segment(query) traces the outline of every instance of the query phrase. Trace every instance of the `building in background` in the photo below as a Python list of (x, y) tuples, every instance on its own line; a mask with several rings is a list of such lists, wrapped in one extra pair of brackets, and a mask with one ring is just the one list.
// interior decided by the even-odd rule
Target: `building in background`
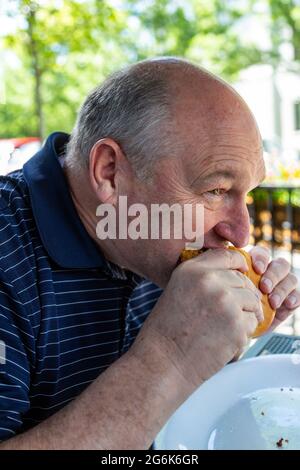
[(268, 163), (275, 166), (272, 171), (276, 172), (276, 165), (295, 165), (300, 164), (300, 77), (299, 73), (288, 71), (283, 68), (274, 69), (271, 65), (255, 65), (241, 72), (239, 81), (234, 84), (234, 87), (245, 100), (252, 111), (257, 121), (264, 143), (265, 150), (270, 161)]

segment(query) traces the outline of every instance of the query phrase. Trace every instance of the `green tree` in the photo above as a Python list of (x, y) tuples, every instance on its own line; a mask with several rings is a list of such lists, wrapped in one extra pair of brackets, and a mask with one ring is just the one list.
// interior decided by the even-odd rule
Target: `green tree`
[[(63, 0), (59, 1), (47, 0), (42, 3), (31, 0), (14, 0), (15, 6), (12, 14), (21, 19), (21, 26), (13, 33), (5, 36), (5, 46), (14, 52), (20, 59), (20, 66), (13, 69), (6, 67), (7, 104), (1, 110), (0, 122), (4, 120), (12, 111), (11, 103), (13, 90), (10, 85), (12, 73), (22, 75), (24, 83), (29, 87), (27, 93), (31, 96), (34, 106), (26, 107), (34, 116), (34, 127), (30, 118), (31, 132), (42, 138), (57, 125), (62, 124), (63, 128), (70, 127), (70, 121), (74, 120), (75, 113), (84, 93), (97, 83), (113, 67), (114, 61), (125, 62), (125, 57), (121, 58), (116, 39), (124, 24), (124, 15), (111, 8), (105, 0), (90, 0), (83, 2), (79, 0)], [(112, 41), (113, 39), (115, 57), (111, 57)], [(8, 134), (4, 124), (1, 128), (1, 133)], [(20, 127), (25, 130), (28, 126), (24, 124)]]
[(177, 55), (186, 57), (204, 66), (228, 79), (233, 80), (241, 69), (255, 63), (262, 62), (263, 52), (253, 43), (247, 43), (243, 42), (240, 34), (236, 28), (237, 24), (249, 14), (250, 10), (248, 3), (235, 0), (231, 1), (217, 0), (197, 0), (169, 2), (168, 0), (153, 0), (143, 1), (129, 0), (131, 14), (135, 16), (141, 27), (141, 37), (148, 31), (148, 47), (141, 47), (142, 41), (138, 41), (137, 54), (138, 58), (148, 57), (150, 51), (158, 55)]
[[(0, 105), (0, 136), (33, 134), (43, 136), (56, 129), (71, 131), (77, 109), (88, 91), (112, 71), (130, 62), (155, 56), (175, 55), (188, 58), (231, 81), (236, 79), (240, 70), (256, 63), (270, 63), (276, 66), (280, 61), (280, 45), (287, 40), (292, 44), (296, 61), (300, 62), (299, 12), (300, 0), (123, 0), (118, 8), (109, 0), (6, 0), (9, 7), (7, 13), (18, 20), (18, 28), (2, 39), (2, 48), (6, 49), (5, 55), (14, 54), (14, 63), (7, 62), (4, 66), (6, 89), (6, 103)], [(255, 37), (247, 39), (243, 31), (249, 18), (260, 20), (262, 10), (273, 42), (267, 51), (258, 43)], [(287, 31), (291, 38), (286, 39)]]
[(293, 48), (294, 60), (299, 63), (300, 61), (300, 0), (268, 0), (269, 2), (270, 13), (272, 21), (272, 32), (273, 44), (276, 51), (282, 42), (289, 42)]

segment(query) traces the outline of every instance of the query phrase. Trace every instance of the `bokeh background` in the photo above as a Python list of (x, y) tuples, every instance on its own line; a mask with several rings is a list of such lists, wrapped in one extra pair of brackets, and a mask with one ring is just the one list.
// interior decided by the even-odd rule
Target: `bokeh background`
[[(248, 103), (256, 118), (263, 138), (267, 171), (267, 180), (247, 197), (251, 222), (251, 243), (264, 245), (292, 262), (295, 273), (300, 276), (300, 0), (39, 0), (0, 0), (0, 174), (6, 173), (20, 167), (35, 151), (50, 132), (57, 130), (70, 132), (80, 105), (88, 92), (111, 72), (135, 61), (155, 56), (174, 55), (187, 58), (217, 74), (232, 84)], [(283, 332), (300, 334), (300, 314), (280, 328)]]

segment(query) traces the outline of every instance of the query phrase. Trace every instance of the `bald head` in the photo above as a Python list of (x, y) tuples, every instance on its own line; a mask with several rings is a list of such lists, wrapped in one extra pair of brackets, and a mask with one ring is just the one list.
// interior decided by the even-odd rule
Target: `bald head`
[(220, 78), (204, 69), (190, 62), (183, 59), (166, 57), (142, 61), (129, 67), (122, 72), (132, 76), (145, 82), (155, 80), (163, 82), (168, 92), (169, 103), (172, 107), (173, 111), (178, 111), (178, 106), (181, 110), (185, 110), (189, 113), (194, 110), (205, 118), (205, 123), (209, 120), (212, 122), (223, 122), (236, 117), (251, 120), (255, 123), (254, 119), (247, 105), (238, 93), (227, 83)]
[(221, 128), (243, 126), (256, 135), (256, 140), (258, 134), (255, 123), (248, 108), (235, 91), (227, 84), (215, 76), (185, 60), (176, 58), (156, 58), (131, 65), (111, 76), (88, 96), (81, 109), (67, 149), (67, 159), (71, 165), (82, 168), (88, 166), (90, 152), (95, 142), (106, 137), (114, 139), (122, 148), (138, 176), (143, 179), (149, 176), (155, 162), (167, 156), (177, 155), (183, 152), (187, 144), (191, 146), (192, 141), (199, 149), (199, 143), (215, 139)]
[[(252, 166), (253, 174), (260, 181), (264, 176), (264, 165), (262, 155), (262, 140), (255, 119), (246, 103), (238, 93), (228, 84), (218, 77), (203, 69), (183, 60), (162, 60), (154, 60), (157, 70), (161, 70), (167, 84), (171, 99), (170, 103), (172, 128), (173, 135), (176, 142), (175, 154), (179, 151), (185, 159), (185, 167), (190, 169), (191, 173), (195, 173), (195, 164), (202, 160), (204, 168), (217, 154), (216, 165), (221, 165), (232, 158), (247, 158)], [(186, 148), (188, 148), (188, 160), (186, 156)], [(151, 64), (144, 62), (146, 68)]]

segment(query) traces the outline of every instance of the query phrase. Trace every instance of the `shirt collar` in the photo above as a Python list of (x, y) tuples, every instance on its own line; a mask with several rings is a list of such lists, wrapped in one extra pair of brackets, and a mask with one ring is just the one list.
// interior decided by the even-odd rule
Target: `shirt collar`
[(59, 161), (59, 156), (64, 154), (66, 145), (69, 139), (69, 134), (57, 132), (50, 135), (41, 149), (23, 167), (24, 178), (28, 186), (32, 209), (39, 233), (44, 246), (51, 258), (60, 266), (66, 268), (102, 268), (115, 278), (122, 279), (127, 279), (129, 272), (107, 261), (96, 244), (88, 234), (77, 213), (69, 191), (67, 182)]

